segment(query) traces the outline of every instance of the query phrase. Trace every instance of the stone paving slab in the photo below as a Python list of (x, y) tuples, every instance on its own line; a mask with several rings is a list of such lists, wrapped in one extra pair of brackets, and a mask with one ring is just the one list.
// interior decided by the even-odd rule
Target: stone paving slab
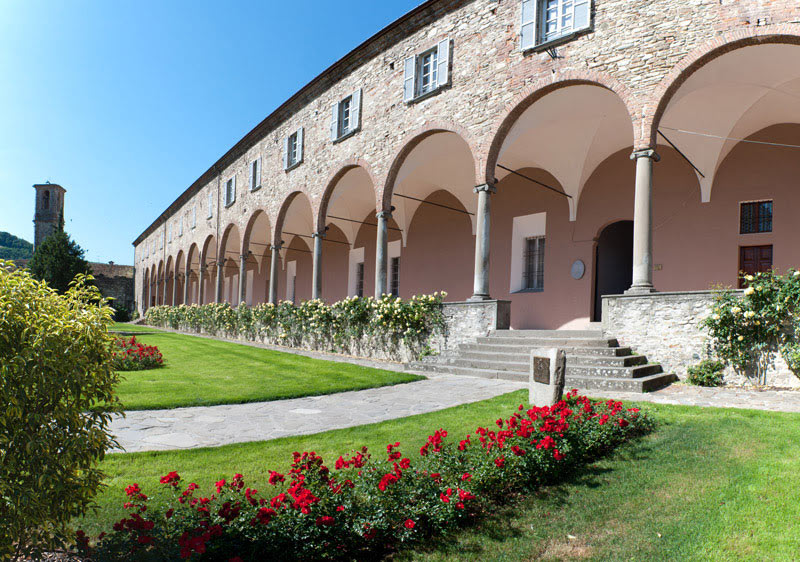
[(280, 437), (310, 434), (400, 418), (439, 410), (463, 404), (484, 400), (525, 387), (523, 383), (467, 377), (443, 374), (432, 376), (426, 380), (371, 389), (338, 393), (329, 395), (256, 403), (128, 412), (126, 417), (116, 416), (110, 426), (124, 452), (187, 449), (273, 439)]
[(780, 412), (800, 412), (800, 390), (762, 390), (751, 388), (737, 388), (733, 387), (707, 388), (694, 386), (686, 384), (674, 384), (654, 392), (641, 394), (637, 393), (593, 390), (585, 392), (590, 396), (601, 398), (613, 398), (619, 400), (625, 400), (663, 404), (708, 407), (750, 409)]

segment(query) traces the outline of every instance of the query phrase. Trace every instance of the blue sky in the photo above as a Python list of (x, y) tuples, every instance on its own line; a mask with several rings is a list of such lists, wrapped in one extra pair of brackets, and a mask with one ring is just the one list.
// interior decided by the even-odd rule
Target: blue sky
[(324, 69), (386, 25), (420, 4), (422, 0), (351, 0), (345, 4), (321, 0), (300, 2), (254, 1), (86, 1), (0, 0), (0, 229), (33, 241), (34, 184), (49, 180), (67, 188), (65, 211), (66, 229), (94, 261), (134, 262), (131, 242), (196, 178), (262, 119)]

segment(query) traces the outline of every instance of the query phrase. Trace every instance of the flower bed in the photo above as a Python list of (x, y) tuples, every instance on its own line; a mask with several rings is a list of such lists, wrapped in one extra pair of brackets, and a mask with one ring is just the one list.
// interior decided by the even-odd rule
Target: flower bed
[(552, 482), (652, 428), (652, 421), (637, 409), (625, 409), (619, 401), (593, 402), (573, 391), (552, 408), (522, 407), (505, 419), (498, 419), (494, 428), (481, 427), (461, 440), (448, 438), (446, 430), (436, 431), (420, 449), (420, 457), (413, 461), (401, 453), (400, 443), (387, 444), (385, 457), (373, 459), (365, 448), (348, 458), (338, 457), (331, 470), (315, 452), (296, 453), (288, 475), (270, 471), (269, 488), (260, 492), (246, 485), (242, 474), (235, 474), (229, 483), (221, 479), (210, 494), (202, 494), (194, 482), (185, 487), (176, 471), (163, 476), (160, 483), (173, 489), (173, 499), (164, 505), (151, 504), (137, 483), (126, 488), (128, 515), (92, 544), (83, 532), (78, 533), (79, 551), (98, 560), (110, 559), (293, 560), (373, 558), (443, 532), (489, 512), (493, 503), (507, 500), (510, 496)]
[(129, 338), (116, 337), (113, 347), (112, 353), (113, 359), (113, 366), (116, 371), (136, 371), (152, 369), (159, 367), (163, 365), (163, 356), (156, 346), (151, 346), (145, 345), (137, 341), (134, 335)]
[(441, 306), (446, 293), (436, 293), (432, 295), (418, 295), (406, 300), (386, 294), (382, 299), (353, 297), (328, 305), (319, 300), (310, 300), (297, 305), (285, 300), (276, 305), (270, 303), (260, 304), (252, 307), (242, 304), (235, 308), (226, 303), (199, 305), (159, 306), (148, 309), (145, 315), (145, 322), (150, 325), (218, 336), (231, 337), (298, 348), (372, 356), (379, 355), (389, 359), (404, 360), (415, 359), (430, 352), (430, 338), (444, 329), (444, 320)]

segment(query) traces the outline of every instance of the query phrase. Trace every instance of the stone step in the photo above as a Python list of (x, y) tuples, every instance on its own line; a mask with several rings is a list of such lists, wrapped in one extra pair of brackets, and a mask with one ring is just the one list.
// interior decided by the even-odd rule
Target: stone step
[[(505, 362), (521, 362), (528, 363), (530, 359), (530, 350), (500, 351), (493, 349), (485, 349), (485, 346), (476, 346), (476, 349), (459, 349), (458, 357), (463, 359)], [(645, 356), (639, 355), (616, 356), (612, 355), (580, 355), (567, 353), (567, 362), (573, 364), (606, 366), (631, 366), (644, 364), (648, 361)]]
[(637, 378), (621, 378), (605, 377), (583, 376), (566, 376), (566, 389), (577, 388), (588, 390), (607, 390), (627, 392), (635, 392), (640, 393), (653, 391), (668, 385), (678, 380), (677, 376), (673, 374), (663, 373), (659, 373)]
[(551, 338), (529, 337), (508, 337), (491, 335), (484, 337), (478, 337), (475, 343), (482, 344), (492, 344), (523, 345), (531, 347), (541, 347), (548, 348), (557, 347), (561, 348), (568, 347), (615, 347), (619, 344), (615, 338)]
[[(470, 343), (468, 344), (461, 344), (458, 349), (458, 353), (474, 351), (504, 353), (520, 353), (529, 354), (533, 346), (516, 344), (478, 343)], [(587, 356), (600, 356), (619, 357), (631, 355), (631, 347), (586, 347), (564, 346), (563, 348), (568, 356), (576, 355)]]
[(650, 364), (627, 367), (597, 366), (595, 365), (577, 365), (568, 363), (566, 367), (566, 376), (582, 377), (617, 378), (640, 378), (659, 373), (663, 371), (660, 364)]
[(565, 339), (566, 338), (603, 338), (603, 334), (602, 330), (497, 330), (491, 333), (492, 336), (505, 337), (547, 338)]

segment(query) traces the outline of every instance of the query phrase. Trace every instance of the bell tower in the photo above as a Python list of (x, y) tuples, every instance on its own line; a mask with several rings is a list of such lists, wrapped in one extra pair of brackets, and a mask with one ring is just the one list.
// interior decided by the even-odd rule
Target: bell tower
[(43, 184), (36, 184), (33, 186), (36, 191), (35, 210), (34, 223), (35, 227), (34, 238), (34, 250), (44, 241), (47, 236), (59, 227), (59, 224), (63, 217), (64, 199), (65, 189), (59, 185), (47, 182)]

